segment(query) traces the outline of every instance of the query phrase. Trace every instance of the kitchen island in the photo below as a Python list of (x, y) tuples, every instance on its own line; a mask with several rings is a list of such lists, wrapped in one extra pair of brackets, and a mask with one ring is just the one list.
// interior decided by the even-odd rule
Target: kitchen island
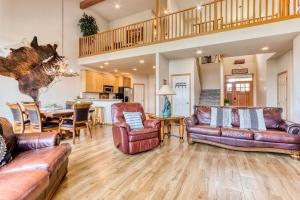
[(76, 99), (76, 101), (85, 102), (92, 102), (92, 106), (95, 107), (104, 107), (104, 123), (107, 124), (112, 124), (111, 109), (111, 105), (115, 103), (120, 103), (123, 101), (119, 99)]

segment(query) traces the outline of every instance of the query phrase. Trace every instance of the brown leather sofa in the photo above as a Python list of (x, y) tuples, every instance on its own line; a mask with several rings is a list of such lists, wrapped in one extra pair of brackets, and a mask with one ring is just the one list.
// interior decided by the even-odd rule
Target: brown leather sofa
[(47, 200), (51, 198), (58, 187), (61, 181), (67, 172), (68, 161), (68, 157), (71, 151), (71, 148), (69, 144), (65, 144), (59, 145), (60, 141), (60, 136), (56, 133), (37, 133), (17, 135), (13, 133), (12, 125), (5, 118), (0, 118), (0, 124), (3, 131), (3, 135), (6, 142), (7, 149), (12, 155), (13, 159), (7, 164), (0, 168), (0, 200)]
[[(146, 151), (155, 148), (159, 145), (160, 141), (159, 135), (160, 129), (160, 120), (147, 120), (142, 106), (138, 103), (117, 103), (112, 105), (112, 116), (113, 126), (112, 128), (114, 144), (120, 151), (126, 154), (134, 154)], [(135, 130), (131, 130), (129, 126), (125, 121), (123, 114), (123, 112), (142, 112), (142, 120), (144, 125), (144, 129)]]
[(188, 140), (189, 144), (193, 144), (195, 142), (200, 142), (234, 150), (249, 151), (271, 152), (288, 154), (296, 159), (300, 159), (300, 125), (287, 122), (281, 118), (282, 109), (278, 108), (264, 108), (264, 117), (267, 131), (245, 130), (239, 128), (239, 119), (238, 108), (232, 107), (232, 128), (216, 128), (210, 127), (211, 115), (211, 108), (206, 106), (195, 106), (195, 113), (190, 117), (185, 119)]

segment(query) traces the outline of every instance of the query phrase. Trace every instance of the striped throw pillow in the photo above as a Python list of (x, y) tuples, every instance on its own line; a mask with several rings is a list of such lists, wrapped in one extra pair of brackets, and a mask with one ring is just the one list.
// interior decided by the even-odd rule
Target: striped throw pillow
[(142, 113), (140, 112), (123, 112), (124, 117), (126, 122), (130, 127), (130, 128), (134, 130), (136, 129), (140, 129), (144, 128), (142, 121)]
[(232, 113), (232, 109), (230, 108), (212, 107), (211, 108), (211, 119), (210, 126), (213, 127), (223, 127), (230, 128), (232, 127), (231, 122), (232, 124), (232, 116), (231, 118)]
[(257, 109), (253, 108), (255, 109), (239, 109), (240, 124), (240, 128), (243, 129), (262, 130), (266, 130), (266, 127), (263, 114), (263, 109)]

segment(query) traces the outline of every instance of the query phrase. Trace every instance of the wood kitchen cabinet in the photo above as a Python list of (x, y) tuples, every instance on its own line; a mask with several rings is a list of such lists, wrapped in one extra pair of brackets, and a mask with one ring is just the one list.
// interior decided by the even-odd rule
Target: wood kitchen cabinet
[(118, 93), (119, 86), (120, 87), (131, 87), (131, 78), (127, 77), (110, 75), (111, 74), (105, 74), (97, 72), (85, 70), (83, 70), (82, 72), (81, 70), (82, 88), (82, 92), (98, 93), (102, 93), (103, 91), (103, 86), (106, 85), (113, 86), (113, 91), (114, 93)]

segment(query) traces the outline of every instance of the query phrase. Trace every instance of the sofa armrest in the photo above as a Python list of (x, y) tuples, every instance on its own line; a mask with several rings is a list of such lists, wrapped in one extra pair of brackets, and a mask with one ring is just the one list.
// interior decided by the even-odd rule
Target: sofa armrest
[(195, 115), (190, 116), (192, 117), (186, 117), (185, 119), (185, 123), (186, 127), (190, 127), (195, 126), (198, 122), (198, 121)]
[(116, 122), (118, 123), (113, 123), (113, 126), (120, 128), (124, 128), (128, 131), (126, 132), (130, 132), (131, 130), (130, 126), (128, 125), (130, 124), (124, 123), (126, 122), (122, 123)]
[(161, 124), (160, 120), (156, 119), (152, 120), (145, 120), (144, 123), (144, 127), (147, 128), (154, 128), (159, 130), (161, 126)]
[(294, 123), (288, 123), (287, 132), (290, 134), (296, 135), (300, 135), (300, 124)]
[(56, 146), (60, 144), (60, 137), (58, 133), (52, 132), (46, 132), (44, 133), (32, 133), (28, 134), (16, 135), (17, 141), (17, 146), (19, 151), (23, 151), (39, 149), (43, 148)]

